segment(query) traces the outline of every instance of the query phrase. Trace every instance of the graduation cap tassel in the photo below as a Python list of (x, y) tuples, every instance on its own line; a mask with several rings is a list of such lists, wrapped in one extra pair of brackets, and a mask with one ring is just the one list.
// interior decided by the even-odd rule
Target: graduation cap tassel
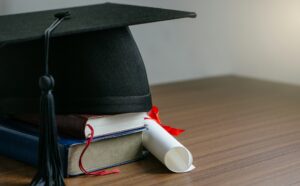
[(58, 148), (57, 137), (57, 130), (55, 114), (55, 109), (54, 98), (52, 92), (54, 85), (54, 79), (49, 73), (49, 46), (50, 42), (51, 34), (60, 23), (69, 16), (69, 12), (63, 12), (55, 15), (56, 19), (52, 24), (45, 32), (45, 74), (41, 77), (39, 81), (39, 85), (41, 90), (40, 107), (40, 120), (41, 124), (40, 126), (39, 149), (39, 154), (38, 171), (36, 175), (33, 179), (31, 183), (32, 186), (64, 186), (64, 180), (63, 175), (62, 164)]

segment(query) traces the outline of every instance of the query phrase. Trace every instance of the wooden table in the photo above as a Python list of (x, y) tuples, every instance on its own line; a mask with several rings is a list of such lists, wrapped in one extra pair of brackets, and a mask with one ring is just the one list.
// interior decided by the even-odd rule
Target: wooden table
[[(154, 103), (160, 107), (162, 120), (172, 126), (187, 129), (178, 139), (192, 152), (196, 169), (190, 173), (182, 174), (172, 174), (160, 163), (153, 156), (142, 161), (120, 167), (122, 174), (99, 177), (82, 176), (65, 180), (68, 185), (140, 185), (144, 186), (151, 185), (202, 185), (223, 186), (230, 185), (234, 186), (259, 185), (267, 186), (286, 185), (300, 185), (300, 87), (230, 76), (225, 77), (213, 78), (156, 86), (152, 87), (153, 99)], [(0, 157), (0, 185), (28, 185), (36, 169), (16, 161)]]

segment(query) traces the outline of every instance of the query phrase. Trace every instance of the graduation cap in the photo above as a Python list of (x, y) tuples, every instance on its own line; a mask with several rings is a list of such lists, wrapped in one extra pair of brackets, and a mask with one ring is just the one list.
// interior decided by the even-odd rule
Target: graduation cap
[(133, 25), (196, 16), (196, 13), (137, 6), (107, 3), (96, 5), (13, 15), (0, 16), (0, 114), (33, 113), (41, 113), (41, 124), (39, 143), (39, 157), (38, 172), (33, 180), (31, 185), (64, 185), (61, 165), (57, 142), (57, 135), (55, 119), (55, 113), (62, 114), (114, 114), (132, 112), (143, 112), (151, 110), (151, 97), (146, 72), (142, 58), (128, 26)]

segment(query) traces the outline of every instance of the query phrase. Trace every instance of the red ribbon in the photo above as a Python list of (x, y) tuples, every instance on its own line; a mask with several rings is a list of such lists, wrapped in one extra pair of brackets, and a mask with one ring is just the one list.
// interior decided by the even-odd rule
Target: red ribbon
[(82, 162), (82, 158), (84, 154), (90, 145), (93, 140), (94, 136), (94, 130), (92, 126), (88, 124), (87, 123), (87, 127), (90, 129), (91, 133), (89, 138), (87, 139), (86, 144), (83, 150), (80, 155), (79, 163), (79, 167), (82, 172), (86, 175), (101, 176), (112, 174), (118, 173), (121, 171), (118, 169), (114, 169), (109, 171), (107, 170), (101, 170), (92, 172), (88, 172), (84, 167)]
[(147, 119), (151, 119), (155, 121), (160, 125), (168, 132), (172, 135), (174, 136), (178, 136), (186, 130), (181, 129), (173, 128), (169, 126), (165, 125), (163, 125), (159, 116), (159, 111), (158, 107), (154, 106), (153, 106), (151, 110), (148, 112), (148, 116), (151, 118), (144, 118)]

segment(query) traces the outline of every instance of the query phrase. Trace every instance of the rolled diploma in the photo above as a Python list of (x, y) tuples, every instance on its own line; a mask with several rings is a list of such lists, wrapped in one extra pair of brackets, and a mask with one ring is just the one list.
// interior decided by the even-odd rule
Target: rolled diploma
[(144, 121), (148, 130), (144, 131), (143, 136), (143, 144), (145, 148), (149, 151), (157, 158), (170, 170), (176, 173), (182, 173), (192, 171), (195, 167), (191, 164), (193, 163), (193, 159), (192, 155), (188, 149), (186, 148), (171, 135), (163, 128), (153, 120), (149, 119)]

